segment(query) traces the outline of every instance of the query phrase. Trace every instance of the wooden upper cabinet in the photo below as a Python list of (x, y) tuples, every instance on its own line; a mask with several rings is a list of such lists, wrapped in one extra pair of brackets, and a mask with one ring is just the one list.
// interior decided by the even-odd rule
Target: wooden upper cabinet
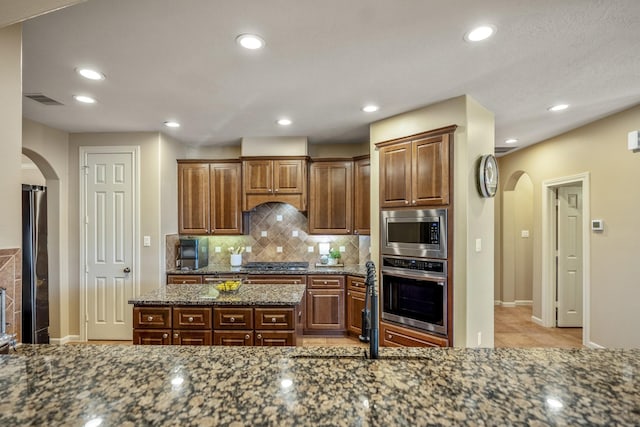
[(242, 210), (247, 211), (261, 204), (269, 202), (277, 202), (288, 203), (302, 211), (307, 211), (307, 159), (302, 157), (283, 158), (243, 158), (242, 167), (243, 181)]
[(197, 235), (208, 234), (209, 230), (209, 163), (178, 163), (178, 210), (179, 234), (193, 234)]
[(354, 160), (354, 195), (353, 218), (353, 234), (370, 235), (370, 158), (368, 157)]
[(448, 205), (450, 200), (450, 166), (451, 162), (450, 147), (456, 126), (450, 126), (410, 137), (376, 144), (380, 149), (380, 202), (381, 208), (420, 206), (435, 206)]
[(241, 163), (237, 162), (235, 163), (214, 163), (210, 164), (210, 232), (213, 234), (242, 234), (241, 197)]
[(193, 235), (222, 234), (241, 234), (242, 227), (241, 222), (241, 163), (237, 161), (206, 162), (178, 161), (178, 209), (179, 233)]
[(351, 161), (320, 161), (311, 163), (310, 172), (309, 234), (352, 234), (352, 213), (353, 201), (352, 197), (353, 179), (353, 165)]

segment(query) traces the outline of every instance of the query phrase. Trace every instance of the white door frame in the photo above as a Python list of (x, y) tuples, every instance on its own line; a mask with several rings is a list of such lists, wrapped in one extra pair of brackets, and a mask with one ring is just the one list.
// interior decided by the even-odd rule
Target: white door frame
[(542, 181), (542, 270), (541, 285), (542, 321), (544, 327), (555, 327), (556, 288), (555, 283), (556, 272), (555, 259), (555, 233), (556, 229), (555, 216), (555, 188), (571, 184), (577, 184), (582, 186), (583, 205), (582, 219), (583, 245), (582, 243), (583, 257), (583, 345), (589, 346), (590, 327), (590, 200), (590, 172), (585, 172), (579, 174)]
[(133, 190), (133, 208), (134, 212), (133, 235), (133, 254), (132, 267), (133, 289), (135, 297), (140, 294), (140, 272), (138, 267), (140, 263), (140, 167), (140, 146), (80, 146), (79, 151), (79, 213), (80, 241), (79, 249), (80, 307), (79, 317), (80, 323), (80, 341), (87, 341), (87, 324), (88, 318), (87, 307), (86, 258), (87, 254), (86, 239), (85, 197), (86, 193), (85, 170), (86, 158), (88, 154), (113, 153), (119, 153), (132, 154), (133, 162), (132, 166)]

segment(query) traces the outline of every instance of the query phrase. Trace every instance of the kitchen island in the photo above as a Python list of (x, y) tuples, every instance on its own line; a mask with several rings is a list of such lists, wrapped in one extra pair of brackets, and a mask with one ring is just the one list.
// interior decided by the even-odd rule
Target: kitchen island
[(0, 425), (203, 425), (269, 425), (273, 426), (330, 425), (416, 426), (425, 425), (636, 425), (640, 422), (640, 352), (636, 350), (470, 349), (381, 348), (379, 360), (365, 359), (361, 348), (160, 347), (156, 346), (24, 345), (15, 353), (0, 356)]

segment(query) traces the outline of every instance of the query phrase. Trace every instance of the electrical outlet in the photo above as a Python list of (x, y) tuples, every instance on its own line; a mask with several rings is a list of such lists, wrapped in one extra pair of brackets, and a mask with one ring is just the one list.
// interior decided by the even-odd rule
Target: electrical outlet
[(251, 253), (252, 249), (252, 247), (250, 246), (245, 246), (245, 252), (247, 253)]
[(309, 253), (313, 253), (314, 251), (314, 247), (312, 246), (308, 246), (308, 251)]
[(482, 240), (481, 238), (477, 238), (475, 241), (475, 251), (477, 252), (481, 252), (482, 250)]
[(342, 252), (346, 252), (346, 250), (345, 246), (339, 246), (339, 252), (344, 253)]
[(477, 334), (477, 346), (480, 347), (482, 342), (482, 334), (483, 333), (479, 332)]
[(299, 235), (299, 231), (297, 230), (293, 230), (292, 233), (292, 237), (298, 237)]
[(216, 246), (215, 248), (214, 246), (214, 251), (215, 253), (219, 253), (221, 252), (221, 248), (220, 246)]
[(529, 236), (529, 230), (521, 230), (521, 237), (524, 238), (528, 238)]
[(267, 231), (261, 231), (261, 237), (267, 237), (268, 234)]
[(144, 236), (143, 239), (143, 246), (148, 247), (152, 246), (151, 245), (151, 236)]
[(282, 253), (283, 251), (283, 247), (279, 246), (276, 247), (276, 252), (278, 253)]
[(283, 216), (281, 215), (276, 215), (276, 221), (280, 222), (283, 221)]

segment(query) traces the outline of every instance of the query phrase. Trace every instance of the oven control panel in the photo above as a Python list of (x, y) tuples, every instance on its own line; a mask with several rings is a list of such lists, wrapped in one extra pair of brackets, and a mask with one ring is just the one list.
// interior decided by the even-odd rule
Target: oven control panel
[(415, 270), (424, 272), (433, 273), (446, 274), (446, 261), (442, 260), (438, 260), (414, 258), (406, 258), (383, 256), (382, 261), (383, 267), (389, 267), (401, 269)]

